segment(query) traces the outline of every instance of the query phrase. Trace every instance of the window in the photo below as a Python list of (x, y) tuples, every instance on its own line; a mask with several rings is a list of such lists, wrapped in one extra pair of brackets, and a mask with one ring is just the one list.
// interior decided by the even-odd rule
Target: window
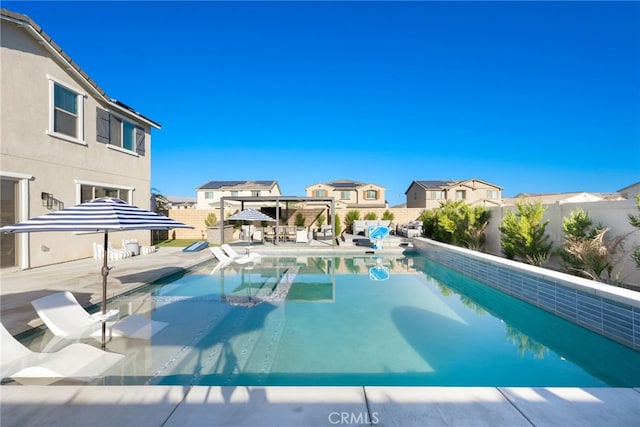
[(214, 192), (212, 191), (205, 191), (204, 194), (204, 198), (208, 200), (213, 199), (214, 199)]
[(252, 191), (251, 194), (252, 192), (252, 197), (260, 197), (261, 195), (261, 191)]
[(78, 92), (65, 85), (58, 82), (49, 77), (51, 104), (49, 134), (64, 139), (84, 144), (83, 113), (83, 104), (84, 94)]
[(350, 200), (351, 198), (351, 192), (347, 191), (341, 191), (340, 194), (340, 199), (343, 200)]
[(145, 155), (145, 138), (146, 140), (145, 130), (134, 123), (126, 120), (107, 111), (97, 106), (96, 114), (97, 118), (96, 133), (96, 140), (109, 146), (123, 149), (132, 154)]
[(238, 197), (239, 193), (238, 191), (230, 191), (230, 196), (234, 197)]
[(465, 200), (466, 198), (466, 190), (456, 190), (455, 197), (456, 200)]
[(429, 191), (429, 199), (434, 200), (442, 200), (443, 198), (443, 191), (439, 190), (435, 190), (433, 191)]
[(327, 191), (323, 189), (316, 189), (318, 190), (313, 190), (313, 197), (326, 197), (327, 195)]
[(131, 123), (121, 119), (115, 116), (111, 116), (110, 121), (110, 139), (109, 144), (132, 151), (135, 149), (135, 126)]
[(128, 203), (131, 203), (130, 196), (130, 189), (126, 188), (112, 187), (88, 184), (80, 184), (80, 202), (86, 202), (101, 197), (111, 197), (120, 199)]
[(496, 190), (487, 190), (487, 197), (490, 199), (498, 199), (498, 191)]
[(365, 199), (368, 200), (376, 200), (378, 197), (377, 198), (378, 192), (375, 190), (367, 190), (365, 193)]

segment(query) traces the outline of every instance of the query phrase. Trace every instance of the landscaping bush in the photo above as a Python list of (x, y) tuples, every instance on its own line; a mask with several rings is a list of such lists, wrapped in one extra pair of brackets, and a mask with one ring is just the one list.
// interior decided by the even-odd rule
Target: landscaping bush
[(463, 201), (447, 201), (438, 208), (431, 211), (423, 211), (419, 218), (423, 224), (423, 234), (428, 237), (443, 242), (469, 248), (475, 250), (482, 250), (486, 239), (485, 233), (490, 217), (490, 213), (482, 206), (473, 207), (467, 204)]
[(624, 236), (617, 236), (611, 239), (605, 239), (605, 235), (610, 229), (600, 224), (594, 225), (589, 215), (581, 209), (577, 209), (563, 219), (562, 226), (565, 236), (563, 245), (558, 251), (568, 272), (583, 277), (616, 285), (620, 278), (613, 274), (614, 267), (620, 260), (619, 254), (622, 253)]
[(377, 214), (374, 212), (369, 212), (364, 216), (364, 220), (377, 220)]
[(344, 223), (345, 223), (345, 227), (348, 232), (351, 233), (353, 232), (353, 225), (354, 221), (359, 220), (360, 220), (360, 214), (359, 210), (355, 209), (357, 210), (352, 210), (348, 212), (347, 212)]
[(546, 234), (546, 227), (549, 221), (542, 220), (545, 210), (539, 201), (533, 204), (523, 203), (516, 203), (516, 211), (506, 211), (500, 229), (501, 234), (502, 250), (505, 256), (509, 259), (513, 259), (537, 266), (543, 265), (548, 259), (551, 254), (552, 246), (549, 235)]

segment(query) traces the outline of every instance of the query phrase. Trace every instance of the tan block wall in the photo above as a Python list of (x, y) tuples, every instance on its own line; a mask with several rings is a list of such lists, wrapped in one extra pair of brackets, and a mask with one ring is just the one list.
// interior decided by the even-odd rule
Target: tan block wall
[[(201, 209), (173, 209), (168, 212), (168, 216), (173, 219), (195, 227), (194, 229), (176, 229), (169, 232), (170, 238), (181, 239), (206, 239), (206, 232), (205, 219), (211, 212), (215, 213), (218, 219), (221, 219), (219, 209), (199, 210)], [(420, 208), (388, 208), (394, 215), (393, 225), (405, 224), (417, 219), (424, 209)], [(387, 208), (365, 208), (359, 209), (361, 218), (370, 212), (375, 212), (379, 220)], [(343, 225), (342, 229), (344, 230), (344, 220), (348, 212), (354, 209), (336, 209), (336, 213), (339, 217)]]

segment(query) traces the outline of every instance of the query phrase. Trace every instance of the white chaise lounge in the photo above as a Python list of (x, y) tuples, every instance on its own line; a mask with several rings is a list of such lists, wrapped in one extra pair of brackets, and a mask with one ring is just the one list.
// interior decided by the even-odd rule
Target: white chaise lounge
[(140, 315), (130, 315), (116, 321), (111, 321), (119, 314), (119, 310), (111, 310), (104, 315), (100, 312), (92, 314), (88, 313), (79, 303), (71, 292), (67, 291), (49, 295), (32, 301), (32, 305), (41, 319), (54, 335), (75, 339), (101, 336), (102, 320), (107, 321), (107, 331), (111, 337), (123, 337), (141, 339), (148, 339), (167, 326), (167, 323), (152, 320)]
[(222, 251), (220, 247), (213, 246), (209, 248), (212, 253), (221, 263), (223, 262), (227, 263), (234, 262), (238, 264), (245, 264), (254, 261), (253, 259), (246, 255), (242, 256), (238, 258), (233, 258), (227, 255)]
[(239, 259), (245, 256), (253, 260), (256, 260), (262, 257), (260, 254), (254, 252), (250, 252), (246, 255), (242, 255), (236, 251), (228, 244), (222, 244), (220, 247), (229, 257), (235, 260), (235, 259)]
[(23, 345), (10, 334), (3, 325), (0, 325), (1, 352), (0, 363), (0, 379), (11, 378), (22, 384), (49, 384), (62, 380), (78, 382), (89, 382), (98, 377), (102, 376), (104, 372), (123, 359), (124, 355), (107, 352), (83, 343), (73, 343), (56, 352), (50, 353), (42, 353), (34, 352)]

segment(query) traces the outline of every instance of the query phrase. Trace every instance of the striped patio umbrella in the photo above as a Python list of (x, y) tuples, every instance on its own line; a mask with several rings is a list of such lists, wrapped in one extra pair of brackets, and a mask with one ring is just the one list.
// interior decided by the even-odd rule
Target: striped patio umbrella
[[(275, 222), (276, 220), (268, 215), (254, 209), (249, 208), (231, 215), (226, 219), (229, 220), (246, 221), (247, 223), (255, 221), (270, 221)], [(249, 247), (251, 244), (251, 236), (248, 241), (249, 241)]]
[[(176, 228), (195, 228), (171, 219), (163, 215), (133, 206), (117, 198), (104, 197), (95, 199), (75, 206), (56, 211), (18, 223), (2, 227), (0, 231), (7, 233), (41, 232), (52, 231), (89, 232), (104, 232), (104, 247), (103, 264), (101, 272), (103, 281), (102, 300), (102, 314), (106, 313), (107, 287), (107, 278), (110, 269), (107, 264), (108, 256), (108, 231), (141, 230), (166, 230)], [(104, 347), (106, 335), (106, 326), (103, 321), (102, 336), (102, 343)]]

